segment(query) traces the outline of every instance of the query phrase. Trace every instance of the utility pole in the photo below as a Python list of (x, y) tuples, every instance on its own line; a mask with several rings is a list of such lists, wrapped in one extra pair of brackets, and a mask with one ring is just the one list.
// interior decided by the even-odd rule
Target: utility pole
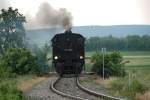
[(104, 56), (105, 58), (106, 48), (102, 48), (103, 60), (103, 81), (105, 77), (105, 70), (104, 66), (106, 65), (104, 65), (105, 61), (104, 58), (105, 60)]
[(131, 73), (129, 71), (128, 83), (128, 87), (130, 91), (131, 81)]

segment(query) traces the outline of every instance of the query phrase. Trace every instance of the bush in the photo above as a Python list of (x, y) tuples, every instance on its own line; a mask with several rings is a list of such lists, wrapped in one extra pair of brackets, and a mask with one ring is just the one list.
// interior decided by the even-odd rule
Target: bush
[[(122, 57), (119, 52), (114, 52), (110, 54), (105, 54), (104, 61), (105, 59), (104, 65), (105, 77), (114, 76), (124, 76), (125, 74), (125, 70), (123, 68), (124, 64), (122, 63), (121, 63), (123, 59), (122, 58)], [(98, 75), (102, 76), (103, 74), (103, 55), (100, 53), (96, 52), (92, 57), (92, 59), (91, 59), (93, 63), (92, 71), (96, 72)]]
[(115, 91), (121, 91), (121, 90), (123, 87), (125, 83), (124, 79), (120, 78), (111, 82), (111, 88)]
[(37, 71), (36, 71), (38, 75), (47, 74), (50, 70), (50, 69), (47, 63), (47, 51), (46, 53), (45, 49), (38, 49), (35, 53), (37, 58), (37, 62), (36, 62), (38, 65)]
[(137, 94), (135, 93), (142, 93), (143, 94), (144, 93), (146, 89), (138, 80), (134, 79), (131, 84), (129, 89), (128, 90), (130, 93), (131, 94), (134, 96)]
[(23, 100), (22, 92), (17, 90), (17, 88), (13, 85), (9, 83), (4, 84), (0, 85), (0, 100)]
[(1, 68), (2, 66), (4, 70), (7, 70), (8, 68), (8, 72), (11, 72), (22, 75), (24, 74), (33, 73), (36, 71), (37, 66), (36, 61), (36, 57), (31, 54), (28, 50), (20, 48), (13, 48), (11, 49), (10, 49), (3, 55), (1, 63)]
[(3, 79), (8, 78), (12, 78), (16, 77), (16, 74), (14, 73), (12, 73), (11, 69), (7, 67), (4, 67), (0, 62), (0, 80)]
[(111, 83), (111, 90), (114, 95), (117, 93), (117, 95), (121, 95), (127, 97), (132, 100), (135, 99), (136, 95), (136, 94), (140, 93), (141, 94), (145, 92), (146, 90), (146, 89), (137, 79), (133, 79), (130, 84), (129, 86), (128, 78), (120, 78), (116, 80), (113, 80)]

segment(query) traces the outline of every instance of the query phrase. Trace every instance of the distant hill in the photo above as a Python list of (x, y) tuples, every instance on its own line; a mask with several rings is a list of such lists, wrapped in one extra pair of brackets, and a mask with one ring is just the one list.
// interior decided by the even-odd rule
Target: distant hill
[[(150, 35), (150, 25), (115, 25), (113, 26), (77, 26), (72, 28), (72, 31), (75, 32), (82, 34), (84, 37), (88, 38), (94, 36), (98, 36), (100, 37), (107, 36), (111, 35), (115, 37), (124, 37), (130, 35), (140, 35), (138, 36), (146, 35)], [(42, 46), (46, 43), (44, 42), (49, 42), (52, 37), (58, 32), (62, 32), (62, 30), (61, 29), (57, 29), (57, 30), (53, 28), (43, 28), (45, 29), (27, 30), (27, 35), (26, 35), (29, 41), (29, 43), (36, 44), (39, 46)]]

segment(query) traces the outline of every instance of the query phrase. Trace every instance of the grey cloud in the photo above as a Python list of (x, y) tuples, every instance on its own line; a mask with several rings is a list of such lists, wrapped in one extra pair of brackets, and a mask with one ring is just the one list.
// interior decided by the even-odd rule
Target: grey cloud
[(28, 19), (27, 19), (29, 23), (28, 25), (30, 28), (35, 27), (50, 27), (48, 26), (53, 27), (63, 27), (64, 29), (68, 29), (72, 27), (72, 17), (71, 13), (66, 10), (65, 8), (61, 8), (57, 10), (53, 8), (50, 4), (45, 2), (46, 3), (43, 3), (41, 4), (37, 13), (35, 17), (33, 18), (29, 18), (28, 16)]

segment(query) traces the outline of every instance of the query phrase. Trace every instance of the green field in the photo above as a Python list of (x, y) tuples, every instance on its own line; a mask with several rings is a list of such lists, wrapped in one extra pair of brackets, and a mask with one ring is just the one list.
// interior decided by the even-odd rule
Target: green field
[[(136, 51), (134, 52), (130, 51), (132, 52), (119, 52), (122, 54), (124, 61), (130, 61), (125, 65), (128, 66), (140, 66), (138, 67), (143, 66), (141, 67), (145, 66), (149, 66), (150, 64), (150, 52), (145, 51), (147, 52), (140, 52)], [(86, 57), (90, 57), (95, 53), (93, 52), (87, 52), (85, 53)], [(110, 53), (109, 51), (108, 53)], [(88, 60), (87, 62), (89, 62)]]
[[(150, 56), (150, 51), (122, 51), (124, 52), (119, 52), (124, 56)], [(86, 52), (86, 54), (85, 52), (86, 56), (90, 56), (95, 52)], [(112, 52), (108, 52), (106, 53), (110, 53)]]
[[(150, 89), (150, 52), (143, 52), (135, 51), (133, 52), (121, 52), (121, 53), (123, 56), (124, 61), (128, 61), (129, 62), (125, 64), (125, 70), (131, 74), (131, 75), (135, 77), (142, 83), (147, 87)], [(86, 70), (89, 71), (90, 71), (92, 65), (89, 60), (90, 59), (86, 60)], [(86, 52), (86, 56), (90, 57), (95, 52)]]
[(124, 57), (124, 61), (128, 61), (130, 62), (125, 65), (128, 66), (140, 66), (138, 67), (142, 66), (141, 67), (145, 66), (149, 66), (150, 64), (150, 56), (148, 57), (143, 57), (133, 56), (131, 57)]

